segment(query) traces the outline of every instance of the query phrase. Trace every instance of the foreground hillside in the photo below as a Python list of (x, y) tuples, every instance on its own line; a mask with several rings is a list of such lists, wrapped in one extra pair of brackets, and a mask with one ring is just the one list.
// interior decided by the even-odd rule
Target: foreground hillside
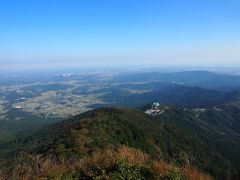
[[(73, 158), (65, 157), (61, 157), (37, 155), (24, 154), (24, 160), (14, 162), (16, 167), (9, 172), (3, 172), (0, 177), (2, 179), (68, 179), (106, 179), (130, 179), (134, 180), (147, 179), (160, 179), (164, 180), (168, 179), (179, 180), (209, 180), (214, 179), (210, 176), (205, 174), (201, 171), (189, 165), (179, 166), (172, 163), (167, 163), (161, 160), (154, 160), (147, 154), (137, 149), (125, 146), (121, 146), (118, 148), (114, 148), (110, 146), (102, 150), (98, 150), (88, 155), (81, 158), (77, 157)], [(13, 174), (6, 174), (11, 172), (14, 171)]]
[(1, 162), (1, 175), (3, 179), (28, 179), (33, 178), (74, 179), (94, 179), (98, 178), (103, 179), (142, 179), (150, 177), (153, 179), (211, 179), (211, 177), (194, 168), (190, 160), (196, 158), (201, 159), (202, 155), (207, 154), (207, 149), (202, 152), (204, 143), (172, 125), (155, 120), (149, 116), (138, 110), (105, 108), (91, 111), (74, 117), (70, 119), (48, 127), (42, 130), (30, 137), (21, 141), (7, 144), (1, 149), (11, 148), (13, 151), (4, 155)]
[[(240, 160), (240, 133), (239, 129), (240, 125), (240, 105), (236, 101), (231, 103), (223, 104), (216, 107), (202, 108), (176, 108), (170, 107), (165, 110), (165, 112), (154, 118), (158, 121), (164, 123), (172, 124), (178, 129), (183, 131), (186, 133), (196, 137), (197, 144), (193, 145), (196, 149), (187, 149), (188, 155), (192, 154), (196, 158), (191, 160), (192, 163), (200, 167), (204, 170), (212, 174), (218, 179), (231, 179), (233, 174), (239, 174)], [(197, 157), (199, 154), (195, 152), (203, 152), (205, 153), (200, 153), (202, 157)], [(184, 144), (180, 147), (184, 149)], [(198, 146), (200, 142), (201, 146)]]

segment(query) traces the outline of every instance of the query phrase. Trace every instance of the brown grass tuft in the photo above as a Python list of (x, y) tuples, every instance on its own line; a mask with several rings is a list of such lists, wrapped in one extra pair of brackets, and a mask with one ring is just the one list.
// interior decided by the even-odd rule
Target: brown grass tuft
[(171, 169), (172, 167), (173, 166), (163, 161), (154, 161), (152, 166), (154, 170), (159, 172), (163, 173)]
[(214, 179), (210, 176), (205, 174), (199, 170), (197, 170), (197, 169), (190, 166), (187, 166), (183, 167), (183, 170), (188, 180), (212, 180)]
[(126, 146), (121, 146), (118, 150), (118, 155), (120, 159), (124, 159), (128, 161), (130, 163), (136, 165), (143, 165), (147, 163), (149, 159), (148, 155), (139, 150), (132, 148), (130, 148)]

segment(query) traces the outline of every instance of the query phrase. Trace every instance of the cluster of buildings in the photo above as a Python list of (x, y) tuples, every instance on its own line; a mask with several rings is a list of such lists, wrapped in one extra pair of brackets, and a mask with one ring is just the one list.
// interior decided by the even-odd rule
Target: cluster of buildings
[(154, 102), (152, 105), (151, 109), (146, 110), (145, 113), (150, 115), (154, 115), (153, 116), (161, 114), (163, 112), (160, 107), (160, 104), (158, 102)]

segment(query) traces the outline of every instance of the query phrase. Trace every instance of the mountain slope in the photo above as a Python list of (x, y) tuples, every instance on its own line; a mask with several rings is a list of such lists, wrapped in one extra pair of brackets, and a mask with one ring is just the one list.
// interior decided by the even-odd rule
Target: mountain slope
[(117, 105), (133, 107), (139, 107), (154, 101), (158, 101), (162, 104), (167, 104), (180, 106), (193, 107), (201, 107), (212, 106), (231, 101), (235, 101), (240, 99), (239, 91), (227, 92), (222, 92), (220, 91), (203, 89), (198, 87), (188, 87), (180, 85), (172, 84), (165, 84), (159, 83), (158, 89), (149, 92), (145, 92), (137, 94), (132, 93), (125, 89), (120, 89), (114, 88), (109, 90), (109, 93), (103, 94), (102, 98), (105, 102), (110, 104)]
[[(215, 161), (213, 157), (212, 167), (203, 165), (199, 165), (212, 174), (221, 175), (217, 178), (224, 177), (226, 178), (231, 176), (232, 172), (238, 173), (236, 172), (239, 171), (240, 161), (240, 135), (239, 131), (240, 121), (239, 116), (240, 108), (239, 103), (233, 103), (229, 104), (225, 104), (217, 107), (207, 108), (189, 108), (191, 109), (183, 108), (169, 108), (160, 116), (155, 117), (157, 121), (163, 122), (167, 122), (175, 125), (179, 129), (183, 130), (187, 133), (193, 134), (198, 136), (198, 138), (203, 139), (207, 144), (206, 149), (208, 149), (208, 156), (216, 157), (218, 156), (222, 157), (219, 159), (215, 159)], [(217, 164), (220, 164), (221, 162), (223, 168), (216, 168)], [(199, 164), (197, 157), (195, 163)], [(201, 162), (204, 164), (210, 162)], [(218, 155), (214, 153), (217, 151)]]
[(19, 142), (23, 148), (30, 149), (30, 151), (39, 152), (45, 152), (63, 153), (66, 151), (70, 151), (74, 152), (74, 148), (82, 146), (83, 150), (78, 152), (81, 154), (90, 152), (97, 147), (98, 148), (102, 148), (109, 144), (118, 145), (123, 144), (131, 146), (131, 147), (140, 148), (151, 154), (160, 158), (162, 155), (167, 156), (167, 151), (163, 150), (160, 152), (158, 148), (155, 148), (155, 145), (160, 146), (163, 138), (166, 143), (172, 143), (169, 135), (170, 131), (177, 133), (176, 127), (166, 126), (155, 121), (150, 117), (138, 110), (124, 109), (103, 108), (91, 111), (74, 117), (67, 120), (48, 127), (29, 137)]
[[(195, 166), (209, 172), (218, 179), (229, 179), (236, 169), (229, 158), (223, 152), (218, 150), (218, 143), (212, 145), (212, 141), (201, 133), (206, 131), (200, 128), (197, 124), (195, 128), (197, 133), (192, 132), (189, 130), (192, 125), (186, 124), (185, 119), (189, 113), (180, 111), (174, 108), (167, 111), (161, 117), (151, 117), (139, 110), (108, 108), (99, 109), (87, 112), (43, 129), (34, 135), (22, 140), (2, 146), (1, 149), (12, 149), (13, 151), (4, 155), (1, 166), (4, 173), (15, 175), (23, 174), (31, 168), (32, 175), (36, 175), (33, 167), (38, 166), (37, 170), (42, 168), (42, 162), (50, 161), (49, 165), (56, 163), (65, 164), (95, 154), (104, 149), (111, 147), (118, 149), (123, 145), (140, 150), (147, 154), (152, 160), (156, 161), (163, 160), (169, 162), (173, 160), (180, 166), (188, 164)], [(19, 164), (24, 164), (24, 168), (19, 169)], [(190, 114), (190, 121), (193, 116)], [(232, 147), (237, 147), (234, 143)]]

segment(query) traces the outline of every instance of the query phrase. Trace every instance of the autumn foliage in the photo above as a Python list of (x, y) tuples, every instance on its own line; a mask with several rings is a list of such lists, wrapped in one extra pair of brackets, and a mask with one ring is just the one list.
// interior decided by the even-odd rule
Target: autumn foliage
[(28, 158), (19, 163), (14, 170), (14, 174), (7, 176), (2, 175), (2, 179), (19, 179), (23, 180), (38, 179), (134, 179), (165, 179), (188, 180), (211, 180), (212, 178), (190, 166), (178, 167), (172, 163), (167, 163), (161, 160), (157, 161), (152, 160), (148, 155), (141, 151), (136, 149), (125, 146), (122, 146), (118, 148), (108, 147), (103, 150), (99, 150), (91, 154), (79, 159), (66, 159), (63, 157), (56, 158), (52, 157), (44, 157), (40, 155), (36, 156), (31, 155), (23, 156)]

